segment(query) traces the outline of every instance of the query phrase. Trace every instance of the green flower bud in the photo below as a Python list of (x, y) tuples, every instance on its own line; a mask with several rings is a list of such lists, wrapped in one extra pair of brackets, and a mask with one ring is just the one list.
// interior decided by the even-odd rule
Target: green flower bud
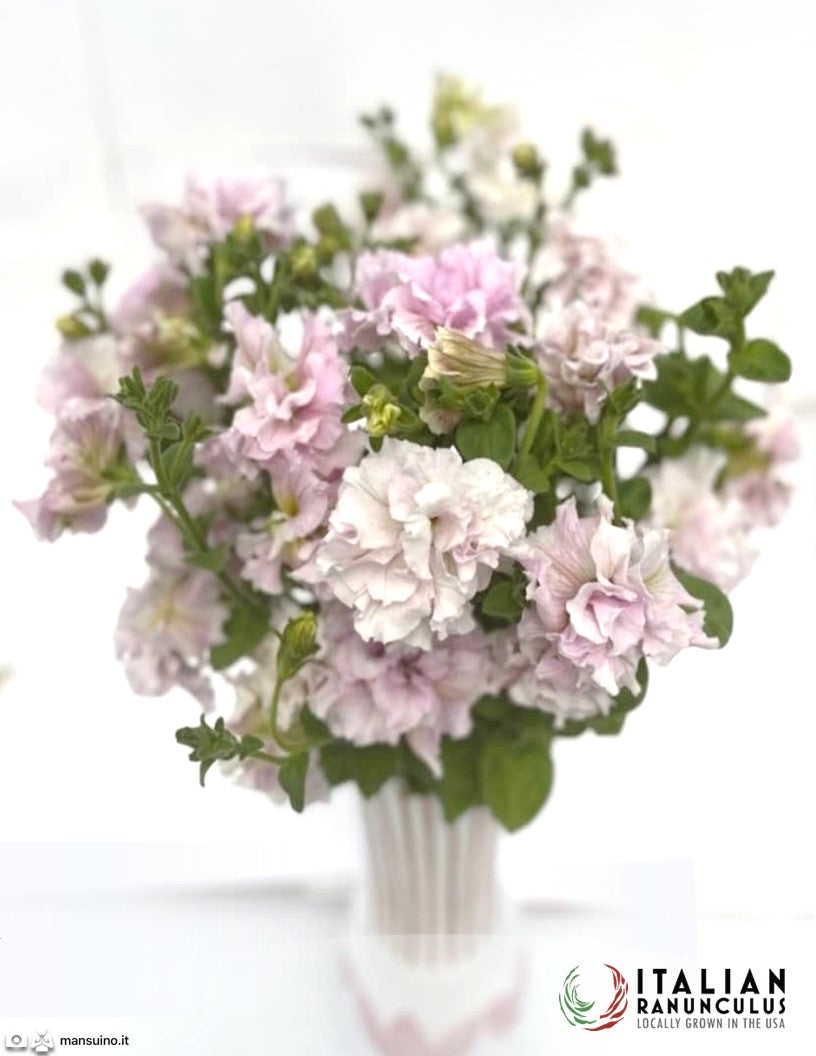
[(236, 222), (233, 228), (233, 236), (240, 242), (244, 244), (248, 243), (254, 234), (255, 228), (253, 218), (249, 215), (242, 215)]
[(528, 142), (522, 142), (515, 146), (512, 153), (512, 159), (517, 172), (522, 177), (529, 179), (538, 180), (542, 174), (543, 166), (539, 158), (538, 153), (534, 145)]
[(392, 432), (402, 412), (393, 395), (387, 387), (379, 383), (372, 385), (362, 400), (362, 405), (366, 412), (366, 428), (369, 434), (376, 437), (382, 437)]
[(276, 668), (278, 680), (282, 682), (294, 676), (304, 664), (317, 652), (316, 633), (317, 628), (315, 615), (311, 612), (306, 612), (301, 615), (289, 620), (281, 636)]
[(79, 318), (72, 315), (60, 316), (56, 321), (56, 328), (63, 338), (70, 340), (78, 340), (87, 337), (93, 332), (90, 327)]
[(312, 245), (302, 244), (293, 249), (291, 255), (291, 265), (293, 274), (297, 279), (304, 280), (312, 279), (317, 273), (319, 264), (317, 252)]
[(367, 223), (372, 223), (376, 218), (379, 212), (383, 202), (383, 192), (375, 191), (369, 192), (362, 192), (359, 196), (360, 205)]

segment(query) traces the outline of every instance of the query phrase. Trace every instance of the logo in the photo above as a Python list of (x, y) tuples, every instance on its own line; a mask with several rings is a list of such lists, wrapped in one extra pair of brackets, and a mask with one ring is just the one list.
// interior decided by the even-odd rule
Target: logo
[[(559, 1005), (564, 1016), (570, 1024), (591, 1031), (599, 1031), (613, 1027), (620, 1022), (628, 1006), (628, 983), (619, 970), (612, 965), (604, 964), (611, 974), (611, 978), (605, 973), (592, 973), (589, 983), (582, 976), (581, 966), (576, 966), (567, 974), (559, 994)], [(596, 1007), (607, 1001), (605, 1010), (599, 1014), (595, 1013)], [(584, 995), (588, 992), (596, 996), (588, 1001)]]
[(31, 1051), (40, 1054), (45, 1054), (51, 1052), (54, 1048), (54, 1043), (48, 1031), (36, 1032), (31, 1044)]

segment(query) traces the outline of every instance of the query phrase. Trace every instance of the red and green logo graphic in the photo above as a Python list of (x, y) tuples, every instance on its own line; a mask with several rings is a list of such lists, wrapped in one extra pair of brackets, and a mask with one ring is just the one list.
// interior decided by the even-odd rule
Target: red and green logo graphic
[[(600, 978), (591, 978), (588, 983), (581, 966), (576, 966), (567, 974), (559, 994), (559, 1005), (564, 1016), (570, 1024), (592, 1032), (608, 1029), (620, 1022), (628, 1006), (628, 983), (619, 970), (611, 965), (605, 963), (604, 968), (609, 970), (611, 978), (604, 972)], [(608, 1002), (604, 1011), (599, 1014), (594, 1010), (604, 1002)], [(604, 996), (586, 999), (586, 993)], [(593, 977), (599, 973), (590, 973)]]

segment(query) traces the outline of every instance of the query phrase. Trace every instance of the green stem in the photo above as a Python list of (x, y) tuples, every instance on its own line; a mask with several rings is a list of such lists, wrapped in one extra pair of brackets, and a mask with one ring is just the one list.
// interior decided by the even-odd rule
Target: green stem
[[(158, 440), (150, 439), (150, 460), (157, 483), (157, 490), (148, 491), (171, 521), (175, 524), (190, 551), (200, 554), (206, 553), (211, 549), (199, 527), (189, 513), (180, 494), (168, 485), (163, 469), (160, 446)], [(228, 594), (237, 602), (260, 612), (260, 606), (248, 589), (222, 569), (214, 573)]]
[(282, 756), (276, 756), (264, 751), (260, 751), (252, 753), (251, 758), (258, 759), (258, 760), (271, 763), (275, 765), (280, 765), (288, 761), (288, 757)]
[(548, 390), (547, 382), (543, 375), (539, 375), (536, 395), (523, 434), (519, 450), (518, 459), (520, 460), (529, 455), (546, 409), (546, 405)]

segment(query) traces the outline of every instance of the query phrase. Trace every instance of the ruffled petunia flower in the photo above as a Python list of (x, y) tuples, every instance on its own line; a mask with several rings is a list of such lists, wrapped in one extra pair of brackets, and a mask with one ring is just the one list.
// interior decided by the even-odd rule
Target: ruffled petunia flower
[(641, 533), (630, 521), (621, 526), (613, 524), (611, 504), (602, 497), (595, 515), (579, 517), (574, 496), (558, 506), (553, 524), (539, 528), (529, 539), (519, 557), (528, 577), (528, 595), (543, 631), (542, 640), (551, 643), (557, 656), (570, 661), (609, 694), (616, 695), (624, 687), (637, 691), (636, 668), (643, 656), (664, 665), (681, 650), (692, 645), (715, 646), (702, 630), (702, 604), (684, 589), (670, 568), (667, 530), (651, 529)]
[(268, 468), (275, 509), (268, 516), (254, 520), (247, 530), (239, 532), (235, 542), (236, 555), (243, 561), (242, 575), (259, 590), (272, 595), (280, 594), (283, 590), (282, 569), (299, 566), (308, 558), (316, 543), (315, 533), (325, 524), (337, 490), (335, 486), (321, 479), (306, 464), (277, 456)]
[(210, 573), (195, 569), (172, 571), (163, 569), (152, 572), (145, 586), (129, 589), (119, 618), (115, 638), (116, 656), (123, 663), (129, 683), (135, 692), (147, 696), (159, 696), (178, 684), (190, 692), (205, 706), (211, 706), (213, 697), (212, 688), (204, 670), (208, 650), (223, 640), (223, 625), (229, 611), (221, 599), (217, 581)]
[(438, 639), (470, 631), (475, 625), (469, 602), (479, 590), (484, 589), (503, 555), (519, 544), (532, 511), (532, 495), (492, 461), (484, 458), (465, 462), (454, 448), (437, 448), (386, 438), (380, 451), (344, 472), (335, 509), (330, 516), (328, 531), (300, 576), (309, 582), (318, 583), (353, 611), (356, 630), (363, 639), (387, 643), (397, 641), (427, 649)]
[(610, 245), (601, 238), (578, 234), (565, 224), (557, 225), (551, 242), (545, 250), (543, 265), (547, 280), (543, 306), (548, 312), (559, 311), (576, 301), (583, 304), (610, 326), (627, 327), (632, 325), (637, 304), (642, 298), (639, 281), (635, 275), (625, 270), (614, 257)]
[(746, 514), (743, 498), (727, 489), (717, 489), (718, 482), (726, 466), (727, 457), (722, 453), (698, 444), (680, 458), (665, 460), (645, 472), (652, 486), (651, 524), (668, 530), (672, 559), (684, 569), (715, 584), (728, 593), (749, 571), (757, 555), (750, 539), (751, 520)]
[(584, 304), (575, 302), (563, 309), (547, 315), (544, 319), (540, 339), (535, 349), (536, 359), (549, 382), (551, 402), (560, 410), (585, 414), (592, 424), (598, 421), (602, 405), (609, 391), (630, 380), (650, 380), (656, 377), (655, 356), (665, 351), (659, 343), (629, 331), (612, 328)]
[(210, 180), (193, 175), (188, 178), (181, 204), (177, 207), (154, 203), (143, 206), (142, 213), (155, 243), (168, 254), (169, 258), (195, 273), (199, 270), (208, 243), (222, 240), (242, 221), (251, 222), (252, 228), (259, 233), (270, 250), (287, 245), (293, 236), (293, 214), (286, 201), (283, 183), (275, 178), (252, 179), (242, 176), (223, 176)]
[(325, 323), (315, 315), (307, 314), (304, 319), (300, 349), (294, 357), (286, 352), (272, 326), (262, 319), (250, 316), (241, 305), (232, 305), (227, 316), (236, 336), (237, 350), (227, 395), (228, 400), (248, 401), (236, 411), (231, 425), (218, 442), (222, 455), (236, 464), (245, 459), (263, 469), (282, 457), (299, 459), (325, 479), (358, 458), (365, 438), (349, 430), (341, 419), (348, 402), (348, 366), (340, 356), (336, 340)]
[(454, 330), (489, 347), (502, 347), (508, 343), (522, 341), (530, 323), (530, 314), (520, 293), (524, 271), (518, 263), (501, 259), (488, 239), (450, 246), (436, 256), (412, 257), (402, 253), (384, 250), (362, 254), (357, 262), (354, 291), (364, 305), (363, 310), (351, 309), (343, 314), (346, 348), (357, 346), (370, 351), (377, 350), (393, 338), (409, 355), (425, 349), (434, 342), (438, 325)]
[(740, 502), (749, 527), (771, 527), (779, 523), (788, 508), (793, 490), (786, 474), (787, 464), (796, 460), (800, 452), (799, 438), (793, 418), (788, 411), (779, 408), (771, 410), (766, 416), (747, 422), (744, 430), (753, 441), (753, 451), (748, 454), (746, 468), (726, 481), (723, 489), (724, 494)]
[(313, 665), (316, 680), (309, 695), (310, 708), (336, 736), (360, 746), (382, 743), (396, 745), (404, 735), (411, 749), (438, 777), (441, 773), (440, 747), (442, 737), (464, 738), (472, 729), (471, 708), (479, 696), (495, 689), (497, 670), (492, 662), (486, 637), (479, 631), (449, 638), (429, 652), (399, 643), (364, 642), (355, 631), (350, 610), (334, 603), (324, 607), (319, 622), (321, 653)]
[(29, 520), (40, 538), (55, 540), (66, 527), (74, 531), (91, 532), (99, 530), (106, 521), (109, 501), (128, 460), (124, 412), (111, 401), (88, 401), (83, 398), (77, 398), (67, 403), (52, 435), (46, 464), (52, 471), (52, 476), (42, 496), (36, 500), (14, 503)]

